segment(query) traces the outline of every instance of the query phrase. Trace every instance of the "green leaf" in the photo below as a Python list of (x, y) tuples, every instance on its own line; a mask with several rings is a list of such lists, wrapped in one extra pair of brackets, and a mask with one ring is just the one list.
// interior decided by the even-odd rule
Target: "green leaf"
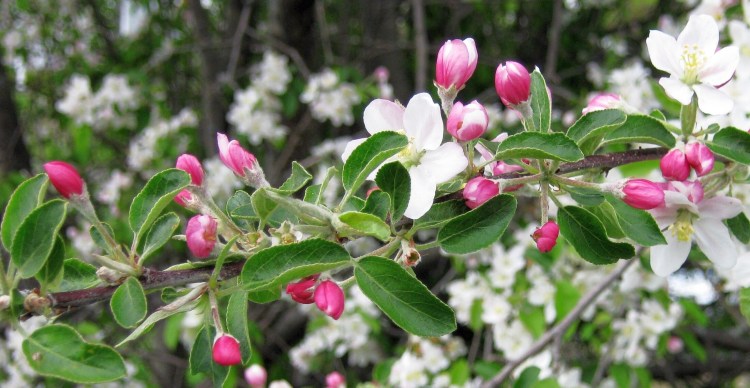
[(744, 213), (740, 213), (735, 217), (728, 219), (725, 221), (734, 236), (744, 244), (750, 243), (750, 221)]
[(533, 113), (533, 121), (536, 132), (546, 133), (549, 132), (551, 120), (551, 104), (545, 80), (537, 67), (531, 74), (531, 89), (530, 102)]
[(414, 228), (418, 229), (437, 228), (451, 220), (467, 212), (469, 209), (463, 200), (452, 200), (434, 204), (430, 210), (425, 215), (414, 221)]
[(120, 355), (110, 347), (86, 342), (74, 329), (67, 325), (53, 324), (38, 329), (23, 341), (22, 348), (29, 364), (37, 373), (46, 376), (58, 378), (81, 384), (90, 384), (101, 383), (115, 380), (125, 377), (126, 373), (125, 365)]
[(385, 165), (378, 171), (375, 181), (379, 188), (390, 196), (391, 202), (391, 218), (392, 222), (398, 221), (403, 215), (408, 205), (411, 191), (411, 180), (407, 169), (399, 162), (393, 162)]
[(212, 355), (213, 342), (216, 334), (215, 328), (211, 326), (204, 326), (200, 331), (190, 351), (189, 360), (190, 370), (191, 374), (206, 373), (211, 377), (214, 387), (221, 387), (230, 369), (213, 362)]
[(381, 190), (374, 190), (367, 198), (364, 206), (361, 212), (371, 214), (377, 217), (382, 220), (386, 220), (388, 213), (390, 209), (390, 204), (391, 200), (389, 195)]
[(525, 303), (520, 312), (519, 317), (525, 328), (531, 333), (534, 338), (540, 337), (544, 332), (546, 328), (546, 322), (544, 312), (544, 308), (540, 306), (535, 306)]
[(610, 366), (609, 371), (610, 375), (613, 377), (618, 387), (619, 388), (627, 388), (631, 386), (631, 369), (629, 365), (625, 364), (614, 364)]
[[(104, 251), (112, 254), (110, 246), (107, 243), (105, 238), (104, 238), (96, 227), (92, 225), (89, 229), (89, 233), (95, 245)], [(108, 231), (110, 236), (114, 236), (114, 232), (112, 228), (109, 224), (102, 222), (102, 226)]]
[(241, 274), (241, 281), (245, 290), (250, 291), (258, 291), (269, 288), (311, 275), (343, 266), (351, 262), (350, 257), (346, 250), (338, 244), (320, 239), (309, 239), (298, 243), (285, 245), (274, 246), (260, 251), (253, 256), (244, 264)]
[(228, 200), (225, 208), (227, 214), (234, 218), (245, 219), (257, 219), (258, 217), (253, 208), (250, 194), (242, 190), (237, 190)]
[(356, 264), (354, 274), (361, 291), (378, 306), (395, 324), (411, 334), (426, 337), (435, 337), (447, 334), (456, 330), (455, 314), (448, 306), (430, 292), (424, 284), (410, 274), (402, 267), (393, 261), (382, 257), (370, 256), (362, 259)]
[(711, 142), (707, 142), (707, 146), (715, 153), (726, 158), (746, 165), (750, 164), (750, 133), (741, 130), (733, 127), (726, 127), (715, 134)]
[(175, 195), (190, 184), (190, 176), (184, 171), (173, 168), (159, 172), (151, 178), (140, 192), (133, 200), (130, 208), (129, 217), (129, 223), (131, 228), (135, 234), (135, 241), (138, 242), (145, 232), (157, 218), (165, 207), (171, 202)]
[(498, 147), (496, 159), (528, 158), (547, 159), (559, 161), (572, 162), (585, 158), (582, 152), (578, 147), (573, 140), (561, 133), (522, 132), (511, 136), (504, 140)]
[(365, 235), (375, 237), (385, 242), (390, 236), (390, 227), (381, 219), (374, 215), (360, 212), (347, 212), (338, 216), (339, 221), (347, 226), (343, 228), (337, 228), (338, 234), (342, 237), (355, 237)]
[(373, 171), (387, 159), (402, 150), (408, 143), (407, 138), (403, 135), (396, 132), (388, 131), (383, 131), (370, 136), (367, 140), (355, 148), (345, 163), (342, 172), (342, 181), (344, 188), (348, 191), (356, 190)]
[(117, 323), (126, 328), (130, 328), (134, 327), (145, 318), (147, 311), (147, 304), (144, 291), (139, 281), (133, 277), (128, 277), (126, 281), (119, 286), (114, 292), (110, 301), (110, 308)]
[(277, 189), (290, 194), (295, 192), (299, 190), (303, 187), (310, 181), (312, 177), (304, 168), (304, 167), (295, 161), (296, 162), (292, 162), (292, 171), (291, 176)]
[(468, 381), (471, 376), (470, 366), (467, 360), (463, 359), (458, 359), (453, 361), (448, 371), (450, 378), (451, 384), (457, 386), (464, 386)]
[(276, 211), (279, 206), (276, 202), (269, 198), (265, 190), (257, 190), (252, 194), (251, 199), (252, 207), (255, 214), (259, 217), (262, 222), (268, 222), (269, 217)]
[(264, 304), (272, 302), (280, 299), (281, 295), (281, 290), (282, 286), (278, 284), (278, 286), (258, 291), (248, 292), (247, 297), (252, 302), (260, 304)]
[(512, 388), (532, 388), (533, 386), (538, 380), (540, 372), (540, 368), (533, 366), (529, 366), (524, 369), (514, 383)]
[(680, 336), (681, 336), (686, 347), (700, 362), (705, 362), (707, 359), (707, 354), (705, 349), (698, 339), (694, 335), (694, 334), (686, 330), (680, 332)]
[(20, 275), (24, 278), (29, 278), (33, 276), (43, 267), (55, 244), (55, 238), (63, 223), (66, 214), (67, 202), (57, 199), (48, 202), (33, 210), (23, 221), (15, 234), (11, 248), (11, 258), (13, 263), (18, 269)]
[(625, 238), (625, 233), (619, 223), (617, 215), (612, 205), (607, 202), (603, 202), (597, 206), (585, 208), (589, 211), (602, 222), (608, 237), (614, 239), (620, 239)]
[(739, 293), (740, 303), (740, 310), (742, 314), (750, 324), (750, 288), (742, 288)]
[(609, 240), (604, 227), (600, 220), (590, 212), (582, 208), (571, 206), (567, 206), (558, 209), (558, 223), (562, 234), (568, 241), (585, 260), (597, 265), (614, 263), (619, 259), (625, 259), (633, 257), (635, 253), (634, 247), (626, 243), (616, 243)]
[(665, 123), (646, 115), (628, 115), (624, 124), (608, 133), (604, 138), (602, 146), (612, 144), (631, 143), (635, 142), (653, 144), (671, 148), (675, 146), (675, 136), (665, 127)]
[(250, 359), (251, 353), (251, 346), (248, 328), (248, 301), (247, 292), (235, 292), (230, 296), (226, 311), (226, 315), (227, 331), (239, 341), (241, 349), (243, 364), (247, 364)]
[(619, 225), (626, 236), (641, 245), (646, 246), (662, 245), (667, 243), (659, 228), (651, 214), (643, 210), (637, 209), (630, 206), (620, 200), (608, 195), (606, 199), (616, 212)]
[(567, 136), (578, 144), (582, 151), (587, 155), (593, 153), (598, 147), (600, 141), (606, 134), (622, 125), (626, 120), (626, 114), (620, 110), (614, 109), (604, 109), (606, 110), (595, 111), (584, 115), (568, 129)]
[(139, 260), (139, 264), (144, 265), (148, 260), (152, 258), (159, 249), (168, 242), (180, 224), (180, 219), (175, 213), (171, 212), (159, 217), (150, 229), (144, 241)]
[(557, 282), (555, 297), (554, 299), (556, 315), (556, 319), (558, 322), (565, 318), (570, 311), (574, 308), (581, 296), (580, 291), (570, 282), (564, 280)]
[(438, 233), (438, 240), (442, 248), (449, 253), (458, 254), (464, 254), (474, 252), (484, 248), (496, 242), (504, 232), (515, 212), (517, 203), (515, 198), (505, 193), (492, 198), (480, 206), (460, 216), (451, 219)]
[(65, 257), (65, 243), (61, 236), (57, 235), (53, 248), (44, 265), (41, 269), (35, 276), (38, 281), (42, 284), (50, 284), (55, 282), (62, 273)]
[(565, 190), (570, 194), (571, 198), (580, 204), (586, 206), (596, 206), (600, 204), (604, 201), (604, 197), (601, 191), (586, 188), (570, 186), (565, 186)]
[(305, 189), (304, 201), (310, 203), (315, 204), (319, 204), (322, 199), (322, 194), (321, 190), (322, 184), (317, 184), (309, 186)]
[(99, 280), (96, 274), (96, 268), (92, 265), (74, 258), (70, 258), (65, 260), (63, 264), (63, 277), (60, 284), (55, 289), (55, 291), (60, 292), (86, 289), (94, 286), (98, 284)]
[(15, 189), (8, 202), (5, 209), (0, 226), (0, 234), (2, 238), (2, 243), (7, 251), (11, 252), (12, 243), (18, 229), (27, 216), (41, 203), (48, 183), (48, 179), (46, 174), (39, 174), (24, 181)]

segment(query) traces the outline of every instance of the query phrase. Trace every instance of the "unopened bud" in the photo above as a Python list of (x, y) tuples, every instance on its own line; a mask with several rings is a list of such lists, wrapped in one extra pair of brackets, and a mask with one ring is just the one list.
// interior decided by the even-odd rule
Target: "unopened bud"
[(478, 176), (468, 181), (463, 191), (463, 197), (467, 206), (472, 209), (476, 208), (498, 194), (500, 190), (497, 183), (481, 176)]
[(686, 159), (689, 164), (696, 172), (697, 176), (703, 176), (712, 171), (715, 161), (714, 153), (702, 142), (691, 142), (686, 145)]
[(244, 375), (246, 382), (253, 388), (262, 388), (265, 384), (267, 380), (267, 373), (264, 367), (258, 364), (254, 364), (245, 370)]
[(314, 299), (317, 306), (322, 312), (336, 320), (340, 317), (344, 310), (345, 304), (345, 297), (343, 291), (339, 285), (332, 281), (327, 280), (320, 283), (316, 288), (314, 292)]
[(637, 209), (648, 210), (664, 205), (664, 193), (662, 188), (655, 183), (645, 179), (631, 179), (624, 184), (621, 191), (621, 195), (624, 202)]
[(240, 345), (236, 338), (228, 334), (222, 334), (216, 338), (213, 345), (212, 354), (213, 360), (218, 364), (224, 366), (229, 366), (238, 364), (242, 362), (242, 358), (241, 354)]
[(532, 238), (535, 240), (537, 247), (540, 252), (545, 253), (551, 251), (554, 247), (558, 238), (559, 234), (559, 228), (557, 224), (553, 221), (548, 221), (546, 224), (539, 228), (532, 234)]
[(341, 373), (335, 371), (330, 373), (326, 377), (326, 388), (345, 388), (346, 383), (345, 378)]
[(676, 148), (671, 150), (664, 156), (660, 159), (660, 168), (664, 178), (670, 180), (683, 181), (689, 177), (690, 173), (690, 166), (684, 153), (684, 152)]
[(61, 196), (67, 199), (74, 195), (79, 196), (83, 194), (85, 184), (77, 170), (70, 164), (60, 161), (53, 161), (47, 163), (43, 166), (52, 184)]

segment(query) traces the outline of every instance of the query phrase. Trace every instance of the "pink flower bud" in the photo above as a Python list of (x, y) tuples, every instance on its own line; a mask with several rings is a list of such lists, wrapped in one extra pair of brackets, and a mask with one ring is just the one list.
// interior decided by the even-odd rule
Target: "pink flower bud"
[(453, 106), (447, 119), (447, 131), (456, 139), (463, 142), (475, 139), (482, 136), (488, 127), (489, 119), (486, 109), (476, 100), (465, 106), (460, 102), (456, 102)]
[(314, 292), (314, 299), (317, 306), (320, 310), (331, 317), (336, 320), (340, 317), (344, 310), (345, 304), (345, 299), (343, 291), (334, 281), (327, 280), (320, 283), (316, 288)]
[(53, 161), (45, 164), (43, 167), (49, 177), (52, 184), (56, 189), (60, 195), (67, 199), (74, 195), (79, 196), (83, 194), (84, 188), (84, 182), (75, 168), (70, 164), (60, 161)]
[(184, 189), (178, 193), (174, 198), (174, 201), (178, 204), (183, 207), (187, 207), (190, 202), (192, 202), (193, 198), (192, 194), (189, 190), (185, 189)]
[(626, 182), (622, 189), (623, 201), (634, 208), (648, 210), (664, 205), (664, 193), (662, 188), (655, 183), (645, 179), (631, 179)]
[(512, 107), (529, 100), (530, 94), (531, 78), (529, 73), (524, 66), (519, 63), (511, 61), (507, 61), (505, 65), (500, 64), (496, 70), (495, 79), (495, 85), (496, 91), (502, 102), (508, 107)]
[(257, 170), (257, 160), (253, 154), (247, 151), (241, 146), (237, 140), (228, 141), (227, 135), (218, 133), (217, 136), (219, 151), (219, 155), (222, 162), (236, 174), (243, 177), (247, 174), (246, 170), (253, 171)]
[(228, 334), (222, 334), (215, 339), (212, 351), (213, 360), (218, 364), (224, 366), (229, 366), (239, 364), (242, 362), (242, 358), (241, 354), (240, 345), (236, 338)]
[(557, 239), (559, 235), (559, 228), (557, 224), (553, 221), (549, 221), (541, 227), (536, 229), (532, 236), (536, 243), (537, 247), (540, 252), (544, 253), (548, 252), (552, 250), (556, 244)]
[(345, 388), (346, 385), (345, 378), (340, 372), (335, 371), (330, 373), (326, 377), (326, 388)]
[(292, 299), (301, 304), (309, 304), (314, 302), (313, 292), (313, 288), (319, 276), (318, 274), (306, 277), (297, 282), (289, 283), (286, 288), (286, 293), (289, 294)]
[(478, 176), (468, 181), (463, 191), (463, 196), (466, 202), (467, 207), (473, 209), (479, 206), (498, 194), (499, 194), (499, 187), (496, 182), (485, 178), (481, 176)]
[(470, 38), (463, 40), (456, 39), (447, 41), (440, 49), (438, 55), (436, 65), (436, 84), (445, 89), (449, 89), (452, 85), (459, 91), (471, 76), (476, 68), (478, 56), (474, 40)]
[(683, 350), (684, 346), (683, 340), (681, 338), (674, 336), (672, 336), (668, 339), (667, 344), (667, 350), (672, 354), (680, 353)]
[(199, 258), (205, 258), (210, 255), (216, 243), (217, 235), (217, 222), (213, 217), (206, 215), (196, 215), (189, 220), (186, 229), (185, 233), (188, 247), (193, 254)]
[(670, 180), (682, 181), (688, 178), (690, 171), (690, 166), (684, 153), (680, 150), (675, 148), (671, 150), (664, 156), (662, 158), (660, 162), (660, 168), (664, 178)]
[(383, 66), (378, 66), (373, 72), (374, 77), (376, 78), (377, 82), (381, 83), (385, 83), (388, 82), (389, 76), (389, 71), (387, 67)]
[(260, 388), (264, 386), (267, 380), (267, 373), (264, 367), (258, 364), (254, 364), (245, 370), (244, 375), (246, 382), (253, 388)]
[(591, 112), (600, 110), (616, 108), (621, 106), (621, 100), (620, 96), (614, 93), (606, 93), (602, 92), (595, 95), (588, 101), (588, 106), (581, 111), (584, 115)]
[(691, 142), (686, 145), (686, 152), (685, 152), (687, 161), (691, 167), (695, 170), (698, 176), (703, 176), (711, 172), (714, 166), (715, 158), (713, 153), (704, 143), (698, 142)]
[(190, 154), (183, 154), (179, 156), (176, 162), (176, 168), (180, 169), (188, 173), (191, 177), (192, 184), (199, 186), (201, 185), (204, 177), (204, 172), (202, 168), (201, 164), (198, 159), (194, 156)]

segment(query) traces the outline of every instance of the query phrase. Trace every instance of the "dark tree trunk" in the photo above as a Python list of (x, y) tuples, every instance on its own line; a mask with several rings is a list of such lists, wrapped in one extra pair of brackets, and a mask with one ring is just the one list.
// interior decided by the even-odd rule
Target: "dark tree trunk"
[(402, 40), (398, 32), (396, 20), (407, 16), (411, 24), (411, 15), (399, 15), (399, 8), (402, 2), (401, 0), (382, 0), (380, 1), (362, 1), (361, 18), (364, 33), (363, 40), (366, 49), (362, 51), (365, 71), (371, 72), (379, 66), (385, 66), (390, 71), (390, 82), (393, 86), (395, 97), (405, 102), (413, 91), (413, 82), (407, 74), (408, 67), (405, 60), (405, 50), (402, 46)]
[(30, 156), (24, 142), (22, 130), (18, 120), (17, 112), (13, 97), (14, 84), (13, 80), (9, 77), (8, 72), (4, 64), (0, 61), (0, 174), (1, 177), (12, 171), (26, 170), (30, 170)]

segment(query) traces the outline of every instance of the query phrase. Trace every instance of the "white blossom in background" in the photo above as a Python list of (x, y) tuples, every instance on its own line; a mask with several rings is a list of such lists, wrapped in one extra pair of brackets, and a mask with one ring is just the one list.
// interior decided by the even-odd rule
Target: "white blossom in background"
[(77, 124), (92, 124), (94, 119), (93, 113), (94, 109), (93, 96), (89, 78), (85, 76), (78, 75), (74, 75), (70, 80), (67, 85), (63, 99), (56, 102), (56, 109), (60, 112), (74, 119)]
[(81, 258), (87, 258), (92, 256), (90, 255), (99, 249), (89, 233), (90, 224), (86, 223), (78, 228), (74, 226), (70, 226), (66, 228), (66, 236), (71, 241), (73, 248), (77, 251)]
[(253, 75), (252, 84), (260, 90), (270, 92), (277, 95), (283, 94), (286, 90), (288, 85), (291, 80), (291, 72), (288, 66), (288, 57), (269, 50), (264, 52), (262, 61), (253, 70)]
[(97, 200), (110, 206), (111, 211), (116, 211), (117, 207), (116, 205), (120, 198), (121, 191), (130, 187), (133, 182), (132, 176), (128, 173), (124, 173), (119, 170), (114, 170), (107, 181), (102, 184), (96, 195)]
[(305, 89), (301, 95), (300, 100), (305, 103), (309, 104), (313, 117), (317, 120), (322, 122), (329, 119), (334, 126), (351, 125), (355, 122), (352, 111), (354, 105), (358, 104), (362, 100), (353, 84), (342, 82), (334, 71), (330, 69), (325, 69), (320, 73), (311, 76)]
[(205, 175), (203, 185), (208, 193), (210, 195), (220, 202), (229, 198), (238, 189), (243, 188), (243, 183), (237, 177), (231, 169), (227, 168), (218, 157), (213, 157), (202, 161), (202, 165), (205, 171)]
[(466, 352), (465, 344), (460, 338), (447, 335), (439, 338), (422, 338), (411, 336), (407, 344), (407, 349), (391, 367), (389, 383), (399, 387), (427, 387), (444, 386), (443, 372), (450, 368), (453, 361), (464, 356)]
[(266, 90), (251, 85), (247, 88), (236, 92), (234, 101), (230, 106), (227, 116), (227, 120), (235, 129), (237, 134), (244, 135), (252, 145), (260, 145), (264, 140), (275, 141), (283, 138), (289, 130), (280, 123), (281, 119), (281, 104), (277, 97)]
[(93, 92), (89, 78), (85, 76), (75, 75), (69, 81), (63, 98), (56, 103), (56, 110), (70, 117), (78, 124), (85, 124), (90, 125), (96, 130), (102, 130), (110, 128), (120, 128), (133, 129), (136, 122), (134, 112), (140, 105), (136, 90), (129, 84), (125, 76), (114, 74), (107, 74), (104, 79), (97, 93)]
[(608, 77), (609, 85), (609, 91), (613, 92), (619, 95), (622, 100), (638, 111), (643, 112), (648, 112), (660, 106), (655, 97), (649, 82), (650, 76), (650, 72), (641, 62), (635, 61), (621, 68), (613, 70)]
[(504, 356), (509, 359), (518, 359), (530, 347), (533, 342), (533, 338), (530, 332), (524, 326), (520, 319), (515, 319), (508, 325), (500, 324), (496, 324), (492, 326), (493, 337), (495, 348), (502, 351)]
[(47, 323), (47, 318), (43, 316), (34, 316), (24, 321), (19, 322), (22, 331), (16, 330), (10, 327), (6, 328), (4, 341), (0, 341), (0, 375), (5, 374), (5, 378), (3, 382), (3, 386), (10, 387), (25, 387), (32, 386), (32, 383), (37, 376), (36, 372), (30, 367), (22, 349), (22, 343), (26, 336), (21, 332), (31, 333), (43, 326)]
[(129, 144), (129, 148), (127, 162), (130, 169), (141, 172), (151, 172), (151, 162), (159, 156), (157, 153), (159, 142), (163, 140), (178, 145), (179, 151), (183, 152), (187, 145), (184, 140), (181, 141), (177, 134), (181, 128), (195, 127), (198, 122), (196, 115), (191, 109), (185, 108), (179, 112), (176, 116), (166, 120), (162, 119), (156, 121), (141, 131)]

